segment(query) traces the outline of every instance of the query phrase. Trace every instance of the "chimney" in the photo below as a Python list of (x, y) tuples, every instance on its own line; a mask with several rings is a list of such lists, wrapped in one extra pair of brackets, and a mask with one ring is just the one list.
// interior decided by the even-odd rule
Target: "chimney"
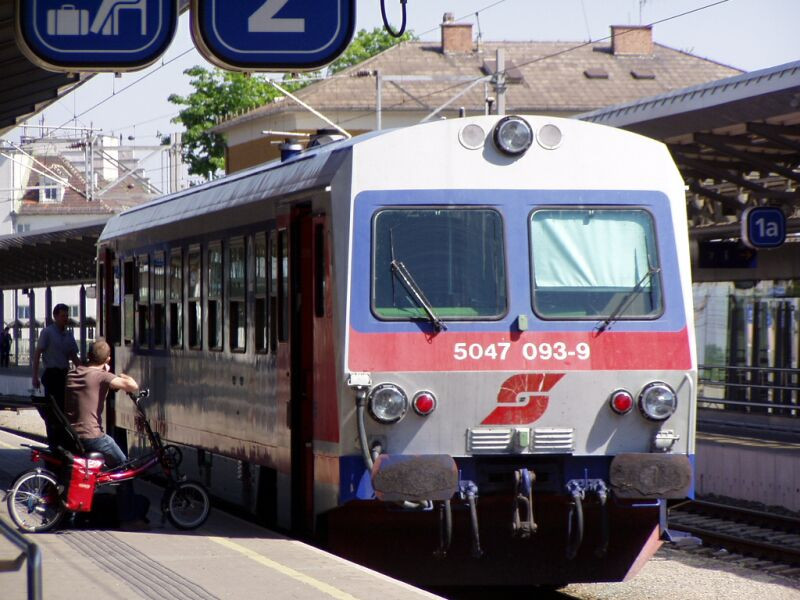
[(454, 23), (454, 13), (449, 12), (444, 14), (441, 26), (441, 38), (442, 52), (446, 54), (451, 53), (469, 53), (473, 51), (472, 28), (472, 23)]
[(612, 43), (612, 53), (617, 56), (628, 55), (652, 55), (653, 51), (652, 30), (652, 26), (648, 25), (640, 26), (618, 26), (611, 25)]

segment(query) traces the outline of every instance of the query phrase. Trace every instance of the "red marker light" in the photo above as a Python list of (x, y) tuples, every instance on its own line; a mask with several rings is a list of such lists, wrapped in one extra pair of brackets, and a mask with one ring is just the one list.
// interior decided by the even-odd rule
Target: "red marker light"
[(425, 391), (417, 393), (414, 397), (412, 403), (413, 408), (416, 413), (422, 416), (427, 416), (435, 410), (436, 406), (436, 398), (431, 392)]
[(619, 414), (627, 414), (633, 408), (634, 402), (632, 395), (625, 390), (615, 390), (610, 397), (610, 405), (613, 411)]

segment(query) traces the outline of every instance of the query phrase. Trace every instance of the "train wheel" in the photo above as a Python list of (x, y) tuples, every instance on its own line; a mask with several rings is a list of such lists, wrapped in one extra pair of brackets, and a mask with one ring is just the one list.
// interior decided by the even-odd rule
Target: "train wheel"
[(162, 504), (164, 512), (171, 523), (177, 528), (186, 530), (196, 528), (202, 525), (209, 516), (210, 508), (210, 499), (204, 487), (199, 483), (192, 481), (184, 481), (168, 488), (165, 493)]
[(9, 492), (7, 499), (7, 505), (10, 517), (18, 528), (29, 533), (48, 531), (57, 525), (63, 517), (66, 511), (60, 497), (59, 484), (54, 474), (44, 470), (36, 469), (24, 473), (17, 478)]

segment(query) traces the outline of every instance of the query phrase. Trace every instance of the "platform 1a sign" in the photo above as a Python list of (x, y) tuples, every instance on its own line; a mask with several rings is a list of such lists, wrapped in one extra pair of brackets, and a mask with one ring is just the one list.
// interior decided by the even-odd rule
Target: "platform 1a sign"
[(178, 13), (177, 0), (16, 0), (17, 38), (20, 47), (33, 62), (46, 69), (60, 71), (123, 71), (139, 69), (157, 60), (170, 44), (176, 29)]
[(278, 71), (314, 69), (329, 63), (345, 50), (351, 39), (355, 23), (355, 0), (192, 0), (192, 32), (196, 45), (208, 60), (224, 68), (239, 70)]
[(786, 236), (786, 217), (782, 210), (777, 207), (761, 206), (763, 207), (751, 207), (743, 211), (741, 225), (741, 239), (746, 245), (752, 248), (776, 248), (784, 243)]

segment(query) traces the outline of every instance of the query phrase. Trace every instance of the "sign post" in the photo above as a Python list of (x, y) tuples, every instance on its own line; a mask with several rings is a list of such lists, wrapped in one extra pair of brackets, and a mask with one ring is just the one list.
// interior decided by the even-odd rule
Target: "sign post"
[(192, 0), (192, 33), (196, 46), (209, 61), (225, 69), (263, 71), (298, 71), (315, 69), (329, 63), (342, 53), (349, 43), (355, 27), (355, 0), (219, 0)]
[(741, 238), (744, 243), (751, 248), (776, 248), (784, 243), (786, 236), (786, 218), (782, 210), (777, 207), (761, 206), (759, 207), (751, 207), (743, 211), (741, 225)]
[(157, 60), (171, 43), (176, 28), (178, 13), (177, 0), (16, 0), (16, 33), (19, 46), (30, 60), (44, 69), (56, 71), (96, 71), (117, 72), (141, 69)]

